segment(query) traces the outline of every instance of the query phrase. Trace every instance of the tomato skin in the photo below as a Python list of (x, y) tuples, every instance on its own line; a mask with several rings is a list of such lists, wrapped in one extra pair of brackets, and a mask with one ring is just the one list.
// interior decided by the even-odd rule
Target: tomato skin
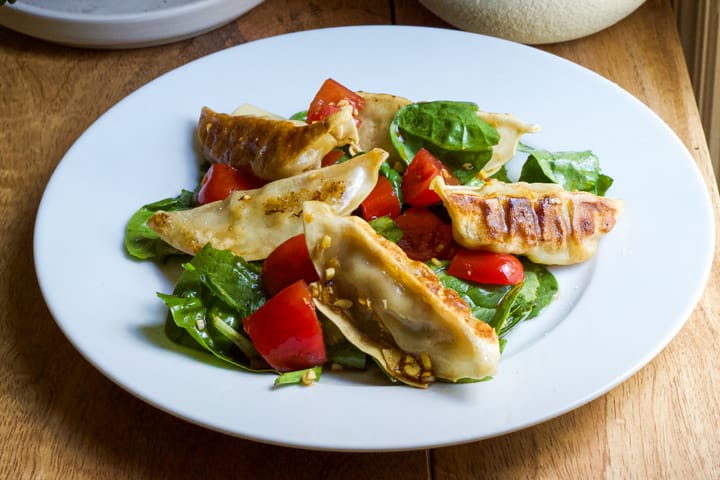
[(446, 184), (453, 185), (461, 184), (458, 180), (443, 163), (427, 150), (422, 147), (417, 153), (404, 173), (401, 189), (405, 203), (415, 206), (428, 206), (440, 201), (440, 197), (430, 188), (431, 181), (437, 176), (442, 176)]
[(400, 203), (392, 183), (384, 175), (379, 175), (376, 185), (372, 191), (360, 205), (360, 210), (364, 219), (367, 221), (384, 216), (388, 216), (393, 219), (400, 215), (401, 209)]
[(227, 198), (232, 192), (240, 190), (249, 190), (258, 188), (267, 182), (258, 178), (248, 168), (247, 171), (243, 171), (226, 164), (212, 164), (208, 170), (202, 180), (200, 189), (197, 195), (197, 201), (199, 205), (202, 205)]
[(311, 103), (307, 113), (307, 122), (311, 123), (322, 120), (331, 114), (340, 110), (338, 104), (343, 100), (347, 100), (353, 107), (353, 114), (358, 124), (357, 117), (358, 113), (365, 107), (365, 100), (358, 94), (333, 79), (329, 78), (324, 81)]
[(254, 313), (243, 320), (243, 326), (258, 352), (272, 368), (281, 372), (299, 370), (324, 364), (327, 360), (320, 323), (316, 314), (309, 287), (304, 280), (300, 280), (280, 291)]
[(264, 262), (262, 269), (262, 279), (264, 288), (269, 295), (274, 295), (286, 287), (301, 279), (309, 283), (318, 280), (318, 275), (310, 258), (306, 243), (304, 234), (300, 234), (287, 240), (273, 250)]
[(403, 249), (410, 259), (425, 261), (433, 258), (440, 259), (451, 259), (457, 247), (452, 237), (452, 226), (448, 224), (426, 207), (411, 207), (395, 219), (397, 225), (404, 234), (398, 242), (398, 246)]
[(453, 258), (448, 268), (448, 273), (459, 278), (484, 284), (505, 285), (513, 285), (524, 281), (524, 269), (522, 264), (514, 255), (484, 251), (464, 249), (460, 249)]
[(321, 167), (324, 167), (336, 164), (341, 158), (346, 154), (341, 150), (334, 149), (325, 155), (321, 161)]

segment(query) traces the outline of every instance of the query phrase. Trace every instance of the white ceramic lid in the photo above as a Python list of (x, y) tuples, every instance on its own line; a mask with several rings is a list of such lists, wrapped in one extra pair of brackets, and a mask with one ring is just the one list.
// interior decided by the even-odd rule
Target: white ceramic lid
[(120, 2), (111, 0), (19, 0), (14, 4), (7, 4), (0, 8), (0, 25), (25, 34), (45, 40), (66, 45), (93, 48), (130, 48), (157, 45), (177, 41), (207, 32), (233, 20), (262, 2), (262, 0), (128, 0)]

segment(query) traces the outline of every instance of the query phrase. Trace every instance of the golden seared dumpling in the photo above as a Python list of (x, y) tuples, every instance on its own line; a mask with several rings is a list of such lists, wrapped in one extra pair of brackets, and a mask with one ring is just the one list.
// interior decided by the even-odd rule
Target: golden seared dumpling
[(387, 153), (379, 148), (339, 164), (306, 172), (296, 176), (271, 182), (258, 189), (234, 192), (228, 198), (188, 210), (169, 212), (158, 211), (146, 222), (164, 241), (181, 251), (194, 255), (208, 243), (217, 249), (229, 250), (249, 261), (264, 259), (281, 243), (303, 231), (302, 207), (305, 201), (314, 200), (322, 202), (339, 215), (345, 215), (354, 211), (373, 189), (377, 181), (379, 168), (387, 157)]
[(389, 131), (390, 125), (397, 111), (404, 106), (413, 103), (406, 98), (394, 95), (381, 93), (371, 93), (359, 91), (358, 95), (364, 99), (365, 105), (358, 115), (359, 124), (358, 128), (359, 140), (359, 145), (362, 150), (367, 150), (374, 147), (382, 148), (389, 152), (395, 152), (390, 138)]
[(203, 154), (211, 163), (223, 163), (238, 167), (249, 166), (257, 177), (267, 180), (274, 180), (289, 177), (313, 169), (320, 168), (323, 157), (334, 148), (349, 145), (356, 150), (358, 143), (358, 132), (352, 114), (352, 107), (347, 105), (318, 123), (304, 124), (288, 120), (282, 120), (262, 115), (232, 115), (217, 113), (207, 107), (203, 107), (198, 123), (198, 134)]
[(525, 122), (510, 114), (478, 111), (477, 115), (486, 122), (496, 129), (500, 137), (498, 144), (493, 146), (493, 154), (491, 160), (482, 168), (482, 174), (487, 177), (491, 176), (499, 170), (504, 165), (514, 157), (519, 142), (522, 135), (529, 133), (535, 133), (541, 130), (537, 124), (530, 124)]
[(481, 379), (496, 372), (500, 356), (498, 337), (494, 329), (487, 324), (474, 318), (468, 305), (455, 291), (444, 288), (435, 274), (424, 263), (412, 260), (395, 244), (376, 234), (366, 221), (354, 216), (340, 217), (322, 202), (307, 202), (304, 207), (305, 237), (309, 253), (320, 279), (311, 285), (316, 307), (336, 325), (349, 342), (370, 356), (391, 376), (411, 386), (425, 387), (437, 378), (455, 382), (462, 379)]
[(467, 248), (522, 255), (537, 263), (552, 265), (567, 265), (582, 262), (591, 257), (597, 249), (600, 238), (611, 231), (623, 209), (623, 201), (578, 191), (570, 192), (555, 184), (518, 182), (510, 183), (491, 181), (483, 186), (475, 187), (446, 185), (441, 177), (436, 177), (430, 185), (439, 195), (452, 220), (453, 236), (457, 243)]

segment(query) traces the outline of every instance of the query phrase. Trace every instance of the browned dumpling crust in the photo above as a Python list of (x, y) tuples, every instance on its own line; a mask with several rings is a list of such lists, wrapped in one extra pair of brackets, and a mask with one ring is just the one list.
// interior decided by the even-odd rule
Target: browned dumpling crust
[(223, 163), (238, 167), (249, 166), (257, 177), (267, 180), (286, 178), (313, 169), (320, 168), (323, 157), (334, 148), (349, 145), (357, 149), (358, 133), (352, 114), (352, 107), (347, 106), (322, 121), (307, 124), (255, 115), (233, 115), (218, 113), (207, 107), (202, 109), (198, 123), (198, 134), (203, 154), (211, 163)]
[(422, 262), (412, 260), (395, 244), (380, 236), (361, 217), (336, 215), (325, 203), (310, 201), (304, 207), (305, 238), (309, 253), (320, 279), (311, 285), (315, 303), (320, 311), (337, 326), (348, 341), (370, 356), (391, 376), (409, 385), (425, 388), (438, 378), (456, 382), (462, 379), (480, 379), (495, 374), (500, 357), (499, 342), (495, 330), (486, 323), (474, 318), (468, 304), (453, 290), (443, 287), (436, 274)]
[(585, 192), (570, 192), (555, 184), (507, 183), (492, 181), (481, 187), (447, 186), (441, 177), (437, 177), (431, 185), (441, 198), (451, 217), (455, 241), (466, 248), (524, 255), (536, 263), (551, 265), (568, 265), (585, 261), (596, 252), (600, 238), (612, 230), (623, 209), (623, 201), (602, 197)]

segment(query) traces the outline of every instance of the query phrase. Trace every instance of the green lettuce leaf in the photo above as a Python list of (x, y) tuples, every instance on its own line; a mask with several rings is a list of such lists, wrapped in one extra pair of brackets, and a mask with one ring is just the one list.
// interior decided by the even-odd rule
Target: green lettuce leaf
[(242, 329), (242, 319), (253, 312), (266, 301), (259, 279), (259, 267), (229, 252), (217, 250), (207, 245), (184, 267), (172, 294), (157, 293), (169, 309), (165, 330), (169, 338), (179, 344), (208, 351), (223, 361), (244, 369), (254, 371), (270, 371), (259, 358), (251, 342)]
[(569, 191), (584, 191), (603, 196), (613, 183), (613, 179), (601, 172), (599, 159), (592, 151), (564, 152), (551, 152), (544, 150), (532, 150), (522, 168), (519, 180), (527, 182), (552, 183), (559, 184)]
[(475, 177), (492, 156), (492, 147), (498, 143), (499, 135), (495, 128), (477, 116), (478, 105), (468, 102), (446, 101), (436, 101), (409, 104), (401, 108), (391, 122), (390, 131), (391, 142), (407, 166), (420, 149), (425, 148), (442, 161), (462, 183), (467, 183)]
[(376, 233), (393, 242), (396, 243), (402, 238), (403, 234), (402, 230), (397, 225), (389, 216), (382, 216), (374, 219), (368, 222), (375, 231)]
[(134, 258), (141, 260), (153, 259), (160, 260), (172, 255), (177, 255), (182, 253), (162, 240), (154, 231), (147, 226), (147, 221), (156, 211), (176, 211), (189, 209), (195, 206), (194, 192), (184, 190), (177, 197), (165, 199), (142, 206), (139, 210), (134, 213), (127, 224), (124, 242), (127, 252)]
[(521, 322), (535, 317), (552, 301), (558, 290), (558, 283), (553, 274), (545, 267), (531, 262), (525, 259), (521, 259), (525, 270), (525, 280), (517, 285), (483, 285), (457, 278), (447, 273), (448, 261), (436, 263), (428, 262), (428, 266), (437, 274), (444, 287), (454, 290), (468, 303), (475, 318), (491, 325), (502, 339), (516, 326)]

